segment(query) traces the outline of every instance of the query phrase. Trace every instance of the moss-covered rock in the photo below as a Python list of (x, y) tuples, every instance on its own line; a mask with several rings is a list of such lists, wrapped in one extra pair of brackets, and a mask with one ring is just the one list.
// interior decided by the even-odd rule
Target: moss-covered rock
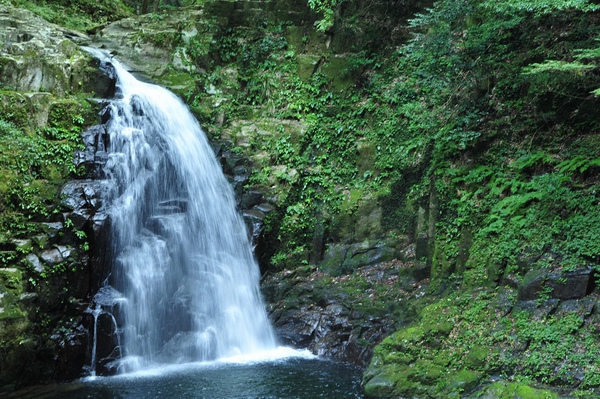
[(158, 80), (166, 73), (165, 82), (174, 81), (177, 86), (181, 86), (181, 81), (169, 70), (169, 66), (178, 72), (191, 73), (193, 65), (184, 49), (185, 43), (191, 41), (210, 43), (212, 33), (204, 22), (202, 9), (196, 8), (186, 8), (173, 12), (163, 12), (159, 14), (150, 14), (128, 18), (110, 24), (95, 34), (92, 41), (96, 46), (107, 49), (115, 54), (123, 64), (151, 79)]
[(396, 393), (396, 387), (399, 381), (403, 380), (402, 375), (402, 367), (388, 366), (380, 370), (382, 371), (374, 377), (364, 386), (365, 394), (372, 397), (393, 397)]
[(0, 5), (0, 14), (5, 22), (0, 30), (0, 41), (3, 45), (0, 54), (0, 81), (5, 88), (10, 88), (17, 91), (34, 91), (49, 92), (61, 95), (80, 90), (90, 82), (90, 63), (91, 57), (81, 50), (71, 39), (77, 38), (83, 41), (88, 40), (84, 35), (50, 24), (30, 11), (19, 9), (4, 5)]
[(558, 399), (560, 396), (555, 392), (540, 388), (535, 388), (529, 385), (525, 382), (516, 382), (498, 381), (500, 382), (495, 382), (485, 388), (480, 392), (473, 396), (474, 397), (485, 399), (502, 398), (529, 399)]

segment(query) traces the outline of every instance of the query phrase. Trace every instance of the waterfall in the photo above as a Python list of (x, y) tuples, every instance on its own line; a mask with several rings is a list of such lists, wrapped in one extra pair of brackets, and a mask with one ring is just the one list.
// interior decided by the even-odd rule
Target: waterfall
[(200, 126), (180, 99), (164, 88), (139, 81), (115, 60), (111, 59), (117, 75), (117, 95), (109, 104), (110, 119), (107, 123), (109, 138), (109, 157), (104, 171), (111, 181), (105, 202), (109, 208), (112, 243), (115, 255), (109, 283), (120, 296), (117, 315), (122, 349), (121, 369), (127, 371), (147, 368), (157, 364), (203, 361), (273, 349), (276, 343), (259, 291), (259, 270), (253, 255), (245, 224), (236, 209), (234, 195)]

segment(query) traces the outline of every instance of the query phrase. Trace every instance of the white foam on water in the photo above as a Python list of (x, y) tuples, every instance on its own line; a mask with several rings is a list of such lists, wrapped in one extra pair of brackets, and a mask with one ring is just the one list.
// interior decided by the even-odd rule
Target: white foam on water
[(86, 377), (81, 381), (90, 382), (101, 380), (124, 379), (138, 379), (153, 378), (186, 373), (192, 371), (200, 371), (210, 369), (217, 369), (235, 366), (243, 366), (270, 363), (278, 363), (293, 359), (302, 359), (306, 360), (319, 359), (318, 357), (307, 350), (300, 350), (281, 346), (271, 350), (262, 351), (251, 354), (240, 355), (219, 359), (212, 361), (195, 362), (178, 364), (162, 364), (136, 371), (116, 375), (109, 377)]

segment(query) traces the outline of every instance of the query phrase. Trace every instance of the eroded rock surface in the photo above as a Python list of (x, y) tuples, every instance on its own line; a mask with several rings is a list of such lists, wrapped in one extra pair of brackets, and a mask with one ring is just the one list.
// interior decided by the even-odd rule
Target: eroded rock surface
[(306, 348), (319, 355), (366, 366), (371, 359), (373, 347), (397, 328), (397, 323), (409, 322), (416, 312), (408, 304), (409, 299), (423, 296), (429, 280), (416, 277), (421, 275), (421, 265), (412, 261), (403, 262), (396, 260), (394, 261), (359, 267), (349, 274), (333, 277), (314, 267), (309, 266), (294, 271), (286, 270), (268, 276), (262, 284), (271, 312), (270, 316), (282, 341), (287, 344), (300, 348)]
[(90, 82), (90, 70), (88, 66), (91, 58), (80, 50), (78, 44), (86, 42), (88, 38), (84, 35), (49, 23), (29, 11), (8, 6), (0, 5), (0, 80), (4, 86), (17, 91), (42, 91), (63, 95), (74, 87), (78, 89)]

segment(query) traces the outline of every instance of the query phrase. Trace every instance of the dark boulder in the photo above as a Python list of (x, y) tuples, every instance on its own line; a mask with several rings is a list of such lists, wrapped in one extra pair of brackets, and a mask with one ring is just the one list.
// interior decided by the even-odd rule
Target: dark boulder
[(593, 268), (589, 266), (580, 266), (572, 270), (558, 270), (542, 269), (532, 270), (527, 273), (518, 287), (518, 300), (523, 301), (534, 300), (539, 298), (543, 295), (547, 295), (551, 298), (561, 299), (565, 300), (582, 298), (591, 290), (593, 283)]

